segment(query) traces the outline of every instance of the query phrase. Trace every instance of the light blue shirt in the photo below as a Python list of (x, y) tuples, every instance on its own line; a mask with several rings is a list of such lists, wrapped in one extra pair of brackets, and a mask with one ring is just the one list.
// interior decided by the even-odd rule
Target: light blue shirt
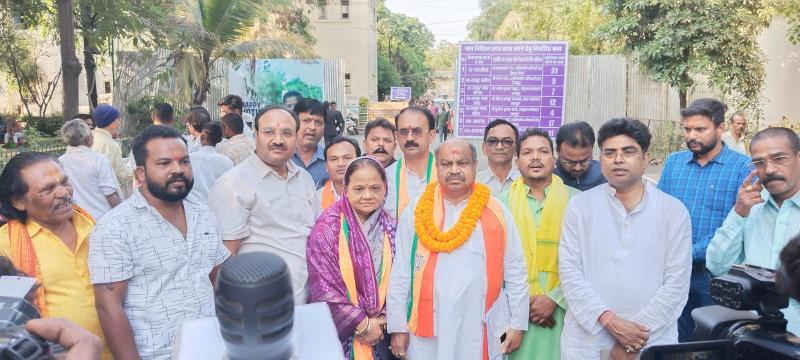
[(293, 155), (292, 160), (297, 166), (305, 170), (311, 175), (317, 189), (322, 188), (327, 180), (330, 178), (326, 168), (325, 151), (324, 153), (325, 147), (322, 143), (318, 143), (316, 151), (312, 158), (310, 163), (307, 166), (297, 152)]
[[(780, 265), (779, 254), (789, 240), (800, 233), (800, 192), (796, 193), (792, 198), (785, 200), (780, 208), (771, 195), (764, 189), (761, 194), (765, 202), (753, 206), (748, 217), (744, 218), (740, 216), (733, 209), (720, 227), (715, 233), (708, 247), (706, 257), (706, 266), (713, 275), (721, 275), (727, 272), (733, 264), (749, 264), (776, 270)], [(789, 323), (788, 330), (796, 334), (800, 334), (800, 304), (794, 300), (790, 300), (789, 308), (783, 310)]]

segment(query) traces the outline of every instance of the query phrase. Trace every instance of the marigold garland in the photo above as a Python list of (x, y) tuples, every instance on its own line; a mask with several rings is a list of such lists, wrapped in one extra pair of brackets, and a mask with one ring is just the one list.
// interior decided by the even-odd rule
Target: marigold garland
[(466, 208), (462, 211), (456, 224), (448, 232), (443, 232), (434, 221), (433, 213), (435, 192), (439, 184), (434, 182), (428, 184), (415, 209), (415, 229), (421, 243), (431, 252), (450, 252), (459, 247), (471, 236), (483, 211), (491, 196), (491, 191), (488, 186), (478, 183), (474, 183), (473, 192), (468, 201)]

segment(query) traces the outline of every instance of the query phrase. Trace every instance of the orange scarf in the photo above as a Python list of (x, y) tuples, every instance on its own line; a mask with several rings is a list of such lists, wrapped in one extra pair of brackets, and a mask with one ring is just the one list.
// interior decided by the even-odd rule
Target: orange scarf
[[(353, 264), (350, 252), (349, 227), (344, 214), (340, 214), (341, 218), (341, 226), (339, 234), (338, 250), (339, 258), (339, 266), (347, 291), (348, 297), (353, 304), (357, 306), (359, 305), (358, 295)], [(383, 309), (388, 291), (389, 279), (392, 266), (392, 259), (391, 244), (388, 233), (384, 233), (384, 239), (382, 261), (375, 278), (379, 281), (378, 287), (379, 291), (378, 295), (379, 308)], [(373, 360), (373, 351), (372, 347), (359, 341), (354, 336), (353, 341), (353, 349), (351, 353), (351, 360)]]
[[(409, 289), (411, 300), (408, 305), (407, 315), (409, 331), (417, 336), (424, 337), (433, 337), (434, 321), (433, 317), (434, 285), (434, 276), (438, 253), (429, 251), (425, 246), (421, 244), (416, 233), (412, 242), (411, 261), (411, 289)], [(484, 240), (486, 260), (487, 282), (486, 307), (485, 311), (489, 310), (499, 296), (504, 277), (504, 262), (506, 230), (502, 208), (495, 199), (491, 198), (484, 208), (480, 219)], [(434, 220), (442, 230), (444, 223), (444, 208), (441, 190), (436, 190), (435, 195)], [(483, 359), (488, 359), (488, 342), (486, 329), (484, 324), (483, 335)]]
[[(405, 168), (405, 159), (401, 158), (398, 162), (396, 169), (395, 178), (396, 200), (395, 219), (399, 221), (401, 214), (410, 201), (407, 188), (407, 182)], [(433, 153), (429, 153), (428, 162), (425, 175), (426, 184), (430, 183), (432, 179), (436, 179), (437, 177), (436, 167), (434, 165), (434, 157)]]
[(336, 198), (334, 193), (334, 189), (332, 184), (332, 180), (328, 180), (322, 190), (321, 197), (322, 195), (321, 201), (322, 211), (327, 209), (336, 202)]
[[(41, 275), (40, 267), (26, 224), (18, 220), (9, 220), (8, 225), (9, 238), (11, 251), (11, 260), (15, 267), (30, 277), (36, 278), (38, 285), (36, 289), (36, 297), (33, 304), (38, 308), (42, 318), (48, 317), (48, 311), (46, 306), (45, 287)], [(82, 216), (89, 220), (93, 225), (95, 222), (91, 215), (77, 205), (73, 205), (74, 216)]]

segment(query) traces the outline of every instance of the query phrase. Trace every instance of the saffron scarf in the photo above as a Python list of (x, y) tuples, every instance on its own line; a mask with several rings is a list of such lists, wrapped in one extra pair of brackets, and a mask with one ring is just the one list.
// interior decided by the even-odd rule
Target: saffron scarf
[[(351, 238), (350, 224), (343, 211), (340, 215), (341, 220), (340, 224), (338, 253), (339, 255), (339, 266), (346, 289), (347, 297), (354, 305), (359, 306), (359, 302), (355, 276), (355, 271), (352, 259), (350, 246)], [(388, 291), (389, 279), (389, 275), (391, 271), (393, 255), (392, 250), (392, 246), (388, 232), (384, 231), (383, 250), (381, 265), (377, 271), (372, 266), (373, 280), (378, 291), (378, 309), (383, 309)], [(373, 360), (373, 350), (372, 346), (362, 343), (354, 336), (352, 343), (352, 350), (349, 358), (352, 360)], [(359, 228), (353, 231), (363, 231)]]
[[(407, 188), (406, 172), (404, 171), (405, 165), (405, 159), (401, 158), (398, 162), (395, 175), (396, 205), (395, 219), (399, 221), (401, 214), (410, 201)], [(429, 152), (428, 162), (425, 175), (426, 184), (430, 183), (431, 179), (437, 179), (437, 173), (434, 164), (434, 154)]]
[[(40, 265), (29, 234), (27, 230), (27, 224), (17, 220), (9, 220), (7, 227), (8, 228), (11, 253), (11, 260), (15, 267), (28, 276), (36, 279), (38, 284), (36, 290), (36, 297), (33, 304), (38, 308), (42, 318), (48, 317), (48, 310), (46, 304), (46, 300), (45, 287), (41, 275)], [(94, 224), (95, 222), (91, 215), (77, 205), (73, 205), (74, 216), (82, 216)]]
[[(530, 296), (547, 294), (560, 284), (558, 269), (558, 250), (564, 213), (569, 199), (569, 193), (567, 187), (559, 176), (553, 175), (538, 227), (534, 219), (534, 215), (528, 202), (528, 191), (522, 177), (517, 178), (512, 184), (509, 193), (509, 208), (520, 232), (522, 243), (528, 266)], [(540, 275), (543, 271), (547, 273), (547, 285), (542, 289), (540, 282)]]
[(332, 184), (332, 180), (328, 180), (322, 190), (321, 197), (321, 204), (322, 210), (326, 210), (328, 208), (336, 202), (336, 198), (334, 193), (334, 189)]
[[(410, 260), (411, 274), (410, 300), (408, 305), (407, 316), (409, 331), (418, 337), (433, 337), (434, 320), (433, 311), (434, 277), (438, 253), (430, 251), (418, 241), (418, 235), (415, 234), (412, 244)], [(490, 309), (499, 296), (504, 277), (504, 262), (506, 230), (502, 208), (495, 198), (491, 198), (483, 210), (480, 219), (483, 234), (485, 249), (487, 278), (486, 311)], [(444, 224), (444, 200), (441, 193), (441, 188), (437, 187), (434, 196), (434, 207), (433, 212), (434, 220), (442, 230)], [(488, 359), (488, 345), (486, 329), (484, 324), (483, 335), (483, 359)]]

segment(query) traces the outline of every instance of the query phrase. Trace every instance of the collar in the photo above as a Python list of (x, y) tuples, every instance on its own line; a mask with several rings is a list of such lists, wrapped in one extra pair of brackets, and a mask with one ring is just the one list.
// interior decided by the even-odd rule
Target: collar
[(197, 149), (197, 152), (201, 152), (214, 153), (216, 152), (215, 148), (212, 146), (202, 146)]
[[(632, 214), (641, 210), (646, 204), (647, 200), (654, 188), (649, 182), (642, 178), (641, 182), (642, 181), (644, 186), (644, 190), (641, 202), (628, 214)], [(616, 194), (616, 189), (610, 186), (609, 183), (604, 183), (597, 186), (603, 186), (608, 195), (611, 199), (619, 201), (615, 196)]]
[(242, 139), (246, 139), (247, 137), (242, 133), (240, 134), (235, 135), (228, 139), (228, 141), (233, 141)]
[(71, 146), (67, 146), (66, 151), (67, 153), (71, 153), (88, 152), (92, 151), (90, 148), (84, 145), (82, 145), (75, 147)]
[(256, 171), (260, 174), (261, 178), (266, 178), (269, 176), (273, 176), (280, 179), (287, 181), (293, 177), (298, 175), (299, 168), (291, 159), (287, 161), (286, 167), (287, 165), (288, 173), (286, 179), (282, 178), (277, 172), (266, 164), (254, 153), (244, 161), (250, 162), (251, 165), (256, 168)]
[[(313, 156), (309, 165), (314, 163), (320, 160), (324, 162), (325, 160), (324, 147), (325, 146), (319, 143), (318, 142), (317, 147), (317, 148)], [(293, 156), (297, 158), (301, 163), (305, 163), (304, 162), (298, 151), (296, 151)]]
[(112, 134), (107, 130), (103, 128), (98, 128), (100, 127), (96, 128), (93, 130), (97, 133), (95, 134), (100, 134), (106, 136), (110, 138), (113, 138)]
[[(723, 142), (723, 146), (719, 154), (708, 162), (706, 165), (713, 163), (717, 163), (721, 165), (725, 165), (725, 163), (729, 160), (731, 155), (734, 152)], [(693, 162), (699, 165), (696, 160), (694, 154), (691, 150), (685, 150), (689, 154), (688, 158), (686, 162), (688, 164)]]
[[(765, 201), (776, 209), (781, 209), (777, 205), (777, 203), (772, 195), (768, 192), (766, 188), (761, 191), (761, 196)], [(790, 198), (784, 201), (783, 206), (786, 206), (787, 202), (792, 203), (796, 206), (800, 208), (800, 190)]]
[[(141, 193), (137, 187), (133, 192), (128, 200), (131, 201), (132, 206), (137, 209), (152, 208), (152, 207), (147, 201)], [(187, 214), (189, 212), (189, 208), (195, 205), (195, 201), (192, 196), (188, 196), (183, 200), (184, 210)], [(157, 215), (159, 213), (156, 211)]]
[[(76, 245), (76, 249), (83, 245), (84, 240), (89, 234), (94, 227), (94, 224), (87, 218), (82, 215), (73, 209), (73, 215), (71, 220), (76, 230), (78, 236)], [(29, 237), (32, 238), (44, 231), (48, 231), (38, 223), (29, 218), (28, 219), (25, 224)]]

